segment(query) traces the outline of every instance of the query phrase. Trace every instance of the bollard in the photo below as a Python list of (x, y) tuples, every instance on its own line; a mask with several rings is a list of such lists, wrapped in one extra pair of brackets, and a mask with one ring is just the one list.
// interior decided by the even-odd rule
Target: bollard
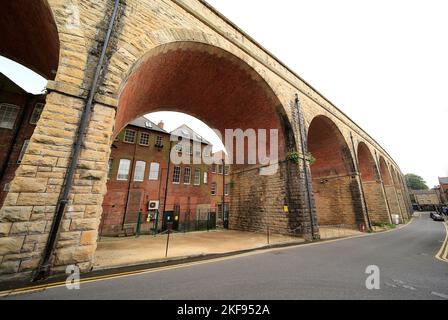
[(169, 244), (170, 235), (172, 228), (173, 224), (172, 222), (168, 222), (167, 225), (167, 234), (166, 251), (165, 258), (167, 257)]
[(141, 222), (142, 211), (140, 210), (139, 209), (138, 216), (138, 217), (136, 229), (136, 237), (139, 237), (140, 234)]

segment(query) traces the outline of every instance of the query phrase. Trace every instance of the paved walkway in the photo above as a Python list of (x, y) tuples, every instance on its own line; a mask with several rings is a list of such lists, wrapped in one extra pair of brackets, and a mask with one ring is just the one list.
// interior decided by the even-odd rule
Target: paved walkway
[[(168, 258), (178, 258), (206, 254), (217, 254), (263, 247), (267, 245), (267, 234), (227, 230), (214, 230), (207, 232), (174, 233), (170, 235)], [(95, 264), (94, 269), (99, 269), (164, 260), (167, 240), (167, 235), (159, 235), (155, 237), (148, 235), (143, 235), (137, 238), (133, 237), (125, 238), (102, 238), (98, 245), (95, 257)], [(293, 237), (278, 235), (270, 235), (270, 244), (276, 244), (292, 242), (305, 242), (302, 238)]]

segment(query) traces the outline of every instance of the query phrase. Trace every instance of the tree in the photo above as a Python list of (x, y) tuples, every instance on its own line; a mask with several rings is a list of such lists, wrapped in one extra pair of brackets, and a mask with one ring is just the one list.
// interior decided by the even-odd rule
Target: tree
[(408, 188), (414, 190), (427, 190), (429, 189), (425, 181), (422, 177), (415, 174), (409, 173), (410, 174), (406, 174), (405, 177), (406, 183)]

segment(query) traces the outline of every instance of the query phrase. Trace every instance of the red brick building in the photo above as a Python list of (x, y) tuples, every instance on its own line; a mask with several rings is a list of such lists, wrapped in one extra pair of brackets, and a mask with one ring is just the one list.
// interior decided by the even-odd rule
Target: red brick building
[[(168, 222), (173, 222), (173, 229), (181, 231), (195, 230), (205, 223), (213, 227), (218, 223), (215, 213), (221, 209), (222, 177), (223, 167), (207, 164), (212, 162), (211, 144), (185, 125), (180, 127), (169, 133), (163, 129), (163, 123), (156, 124), (145, 118), (141, 117), (128, 124), (120, 133), (115, 140), (112, 146), (107, 186), (108, 190), (103, 203), (102, 221), (100, 231), (102, 235), (125, 235), (134, 233), (140, 212), (141, 232), (153, 232), (157, 223), (157, 231), (166, 230)], [(172, 148), (178, 152), (170, 154)], [(150, 210), (150, 203), (155, 208)], [(200, 159), (211, 159), (204, 162)], [(231, 170), (227, 168), (227, 173)]]
[(2, 205), (9, 189), (9, 183), (13, 178), (18, 167), (22, 159), (30, 138), (33, 133), (45, 103), (45, 95), (35, 95), (28, 93), (0, 72), (0, 189), (0, 206)]

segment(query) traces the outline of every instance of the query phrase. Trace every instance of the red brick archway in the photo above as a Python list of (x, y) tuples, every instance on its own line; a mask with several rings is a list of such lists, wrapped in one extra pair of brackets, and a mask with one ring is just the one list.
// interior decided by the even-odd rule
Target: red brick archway
[(0, 19), (0, 55), (4, 56), (19, 63), (41, 75), (47, 79), (54, 79), (58, 68), (59, 60), (59, 45), (58, 31), (50, 8), (46, 0), (14, 0), (14, 1), (2, 1), (2, 19)]
[[(135, 65), (121, 88), (114, 134), (117, 135), (124, 126), (135, 118), (154, 111), (174, 111), (181, 112), (194, 116), (224, 134), (226, 129), (256, 129), (278, 129), (278, 150), (279, 160), (283, 160), (287, 150), (295, 149), (294, 135), (282, 105), (273, 91), (261, 76), (245, 62), (221, 48), (197, 42), (182, 41), (161, 45), (151, 50)], [(287, 190), (290, 177), (283, 171), (287, 170), (284, 162), (273, 176), (260, 176), (259, 171), (259, 164), (248, 164), (245, 156), (246, 163), (232, 166), (233, 195), (230, 210), (230, 228), (256, 230), (264, 228), (268, 214), (272, 216), (271, 220), (275, 222), (279, 231), (298, 227), (291, 220), (298, 220), (298, 205), (293, 205), (290, 214), (285, 214), (282, 210), (289, 195)], [(269, 138), (265, 143), (269, 154)], [(289, 215), (294, 215), (294, 219), (290, 219)]]
[(367, 206), (371, 221), (376, 222), (390, 222), (390, 218), (389, 211), (385, 197), (384, 191), (382, 187), (378, 169), (374, 158), (368, 147), (364, 142), (359, 142), (357, 150), (360, 174)]
[(350, 151), (341, 133), (335, 124), (328, 118), (324, 116), (317, 116), (312, 121), (309, 127), (308, 134), (308, 149), (311, 154), (315, 158), (315, 162), (311, 166), (311, 171), (313, 182), (313, 188), (316, 205), (318, 224), (322, 226), (329, 225), (339, 225), (343, 224), (352, 227), (356, 227), (363, 222), (362, 206), (358, 184), (355, 173), (353, 161)]

